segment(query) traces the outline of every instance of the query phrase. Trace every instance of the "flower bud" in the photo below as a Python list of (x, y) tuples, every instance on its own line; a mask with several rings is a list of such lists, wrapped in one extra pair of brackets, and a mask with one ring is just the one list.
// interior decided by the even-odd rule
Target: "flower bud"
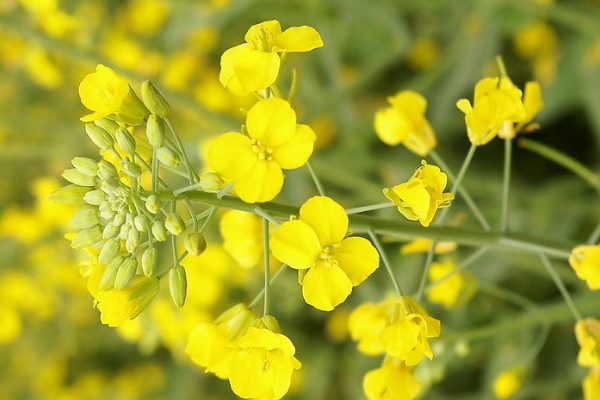
[(137, 249), (140, 243), (140, 234), (137, 230), (133, 229), (129, 229), (128, 236), (125, 243), (126, 249), (129, 253), (134, 253)]
[(114, 146), (114, 141), (111, 135), (107, 131), (100, 127), (96, 125), (91, 123), (86, 123), (85, 128), (86, 132), (95, 145), (101, 149), (109, 149)]
[(168, 213), (165, 223), (165, 228), (174, 235), (177, 236), (184, 232), (186, 228), (185, 224), (182, 218), (176, 213)]
[(147, 201), (146, 199), (145, 205), (146, 209), (153, 214), (157, 214), (161, 207), (161, 202), (157, 195), (151, 194), (153, 195), (148, 196)]
[(131, 177), (138, 178), (141, 176), (141, 170), (140, 166), (134, 163), (127, 160), (124, 160), (121, 164), (121, 168), (125, 174), (126, 174)]
[(208, 192), (214, 193), (219, 191), (222, 187), (224, 182), (221, 177), (217, 174), (213, 172), (203, 174), (200, 178), (200, 186), (203, 191)]
[(134, 154), (136, 147), (136, 142), (134, 138), (128, 130), (122, 127), (120, 127), (116, 130), (115, 135), (117, 143), (122, 150), (127, 153)]
[(127, 257), (119, 267), (115, 277), (114, 286), (115, 290), (120, 290), (126, 287), (131, 281), (135, 274), (137, 267), (137, 261), (135, 258), (131, 258)]
[(120, 213), (114, 216), (112, 223), (117, 226), (121, 226), (125, 221), (125, 217), (124, 214)]
[(109, 194), (116, 193), (121, 187), (121, 182), (115, 177), (108, 177), (107, 179), (103, 179), (101, 183), (101, 190), (106, 193)]
[(198, 256), (203, 253), (206, 248), (207, 244), (205, 239), (203, 235), (197, 232), (193, 232), (186, 235), (184, 239), (184, 245), (187, 251), (194, 256)]
[(80, 186), (84, 186), (91, 187), (95, 185), (96, 181), (96, 177), (94, 176), (87, 175), (78, 170), (74, 168), (72, 169), (68, 169), (63, 172), (62, 177), (68, 181), (72, 183)]
[(102, 239), (102, 231), (99, 225), (90, 228), (84, 229), (77, 233), (77, 235), (73, 238), (71, 242), (71, 246), (75, 249), (79, 249), (91, 246), (95, 244)]
[(76, 169), (84, 174), (91, 176), (96, 176), (97, 170), (98, 170), (98, 166), (96, 161), (90, 158), (84, 157), (76, 157), (71, 160), (72, 164)]
[(161, 147), (163, 145), (165, 136), (165, 131), (164, 124), (161, 118), (154, 114), (153, 114), (148, 117), (146, 128), (146, 134), (149, 143), (152, 147), (157, 148)]
[(176, 153), (172, 149), (165, 147), (161, 147), (157, 149), (157, 157), (159, 162), (169, 167), (177, 167), (179, 164), (179, 159)]
[(169, 284), (170, 292), (172, 299), (174, 303), (177, 307), (182, 307), (185, 303), (187, 287), (187, 282), (185, 270), (181, 265), (177, 265), (169, 271)]
[(126, 223), (125, 223), (120, 226), (119, 239), (120, 240), (124, 241), (128, 239), (129, 232), (130, 230), (130, 225)]
[(108, 161), (104, 159), (103, 159), (98, 162), (98, 168), (97, 175), (102, 179), (107, 179), (110, 177), (118, 177), (118, 173), (115, 166), (111, 163)]
[(71, 217), (69, 221), (70, 226), (75, 229), (83, 229), (90, 228), (94, 226), (100, 222), (97, 209), (93, 208), (88, 209), (84, 209), (78, 212)]
[(144, 274), (149, 277), (154, 276), (157, 270), (158, 262), (158, 255), (156, 247), (151, 247), (146, 249), (142, 255), (141, 263)]
[(127, 124), (136, 126), (142, 123), (148, 111), (131, 86), (129, 86), (129, 90), (127, 96), (122, 103), (115, 115), (120, 122)]
[(102, 236), (104, 240), (112, 239), (118, 236), (118, 235), (120, 231), (120, 227), (111, 222), (106, 225), (103, 231)]
[(120, 253), (120, 247), (121, 249), (120, 241), (112, 239), (106, 242), (103, 246), (100, 252), (98, 257), (98, 261), (102, 264), (107, 264)]
[(86, 193), (83, 198), (85, 202), (91, 205), (95, 205), (98, 206), (106, 201), (106, 195), (103, 191), (99, 190), (93, 190)]
[(89, 187), (85, 187), (73, 184), (68, 185), (53, 191), (49, 196), (49, 201), (56, 203), (71, 205), (76, 205), (85, 204), (84, 198), (90, 189)]
[(278, 322), (275, 317), (274, 317), (270, 315), (267, 315), (254, 321), (252, 325), (253, 326), (260, 329), (267, 329), (272, 332), (277, 333), (281, 333), (281, 330)]
[(165, 117), (168, 113), (170, 109), (169, 105), (161, 94), (152, 84), (148, 79), (142, 83), (141, 87), (142, 99), (145, 105), (151, 113), (155, 114), (161, 117)]
[(138, 214), (134, 219), (134, 225), (137, 230), (137, 231), (142, 232), (146, 231), (148, 227), (148, 218), (142, 214)]
[(158, 293), (160, 289), (158, 278), (149, 278), (138, 275), (131, 280), (130, 288), (131, 288), (130, 300), (136, 300), (137, 305), (135, 311), (131, 314), (130, 319), (137, 317), (152, 301)]
[(100, 118), (102, 119), (95, 120), (94, 123), (99, 127), (103, 129), (108, 132), (111, 136), (115, 136), (116, 131), (119, 127), (118, 123), (114, 121), (107, 118)]
[(167, 238), (167, 232), (165, 226), (162, 221), (155, 221), (152, 226), (152, 233), (156, 240), (161, 241), (165, 241)]
[(114, 287), (115, 279), (119, 268), (125, 259), (121, 256), (118, 256), (111, 261), (106, 268), (100, 280), (99, 285), (99, 290), (105, 291), (110, 289)]

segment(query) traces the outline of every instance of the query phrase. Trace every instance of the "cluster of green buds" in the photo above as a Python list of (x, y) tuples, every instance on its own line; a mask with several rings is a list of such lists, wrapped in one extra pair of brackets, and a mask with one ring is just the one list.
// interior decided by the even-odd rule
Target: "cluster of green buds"
[[(126, 123), (115, 114), (85, 124), (85, 131), (93, 143), (99, 148), (102, 158), (98, 161), (85, 157), (75, 157), (72, 161), (73, 168), (65, 170), (62, 176), (71, 183), (52, 193), (50, 200), (61, 203), (79, 205), (81, 209), (71, 218), (70, 225), (76, 231), (70, 244), (76, 249), (91, 248), (97, 255), (97, 263), (105, 268), (100, 281), (99, 290), (124, 290), (135, 286), (144, 288), (154, 296), (158, 291), (158, 285), (138, 285), (142, 279), (157, 281), (167, 276), (172, 299), (176, 306), (183, 306), (186, 296), (186, 273), (180, 262), (187, 254), (199, 256), (206, 247), (206, 241), (198, 225), (197, 217), (190, 204), (185, 204), (190, 217), (187, 222), (177, 211), (178, 200), (173, 196), (168, 200), (161, 200), (161, 192), (174, 192), (160, 176), (161, 171), (175, 170), (182, 175), (187, 175), (190, 185), (200, 189), (204, 186), (210, 186), (212, 190), (219, 189), (221, 184), (212, 174), (201, 179), (191, 167), (183, 146), (168, 120), (169, 106), (162, 96), (147, 80), (142, 86), (143, 104), (148, 111), (139, 125), (145, 125), (145, 134), (134, 134), (136, 126)], [(178, 255), (177, 238), (183, 239), (185, 251)], [(173, 260), (161, 262), (160, 254), (173, 254)], [(132, 290), (132, 296), (148, 296), (138, 290)], [(171, 246), (171, 251), (160, 252), (160, 248)], [(177, 170), (182, 163), (185, 167), (185, 174)], [(170, 131), (172, 138), (167, 137)], [(151, 302), (145, 301), (146, 306)]]

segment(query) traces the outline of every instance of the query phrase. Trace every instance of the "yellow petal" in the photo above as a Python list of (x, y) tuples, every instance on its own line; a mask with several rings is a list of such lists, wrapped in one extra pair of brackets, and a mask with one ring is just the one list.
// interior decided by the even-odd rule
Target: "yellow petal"
[(237, 132), (229, 132), (219, 136), (210, 145), (208, 152), (208, 161), (212, 169), (227, 180), (234, 180), (246, 174), (258, 159), (256, 155), (252, 151), (252, 144), (251, 139)]
[(274, 83), (279, 73), (280, 61), (279, 56), (275, 53), (267, 52), (256, 50), (249, 44), (243, 44), (225, 51), (221, 58), (221, 70), (219, 79), (223, 86), (230, 90), (234, 94), (242, 96), (257, 90), (263, 89)]
[(408, 90), (404, 90), (392, 97), (387, 99), (394, 108), (406, 115), (411, 116), (410, 120), (415, 120), (424, 116), (427, 105), (427, 100), (420, 94), (414, 91)]
[(343, 302), (352, 291), (352, 283), (346, 274), (339, 268), (335, 266), (316, 265), (315, 267), (309, 269), (302, 283), (303, 287), (302, 292), (306, 303), (311, 305), (318, 309), (325, 311), (330, 311)]
[(256, 348), (249, 351), (240, 351), (236, 352), (231, 361), (228, 379), (229, 379), (232, 391), (237, 395), (243, 398), (258, 398), (270, 389), (273, 383), (273, 374), (270, 368), (262, 368), (266, 361), (265, 350)]
[(274, 160), (284, 169), (291, 169), (298, 168), (305, 164), (310, 157), (313, 151), (316, 138), (314, 131), (307, 125), (301, 124), (297, 124), (295, 133), (289, 140), (272, 149)]
[(292, 138), (296, 131), (296, 114), (287, 101), (276, 98), (269, 98), (258, 102), (249, 110), (246, 120), (246, 124), (249, 136), (253, 139), (260, 141), (262, 146), (273, 148), (286, 142)]
[(271, 20), (256, 24), (250, 27), (245, 36), (245, 42), (249, 43), (253, 42), (255, 37), (261, 35), (261, 29), (263, 30), (267, 39), (269, 39), (269, 35), (273, 39), (278, 37), (281, 33), (281, 27), (279, 21), (275, 20)]
[(388, 108), (378, 111), (375, 116), (374, 127), (379, 138), (385, 143), (392, 146), (400, 143), (406, 139), (411, 129), (411, 123), (404, 116), (395, 109), (389, 106)]
[(312, 227), (316, 234), (322, 247), (334, 244), (340, 243), (346, 234), (348, 227), (348, 217), (343, 207), (330, 198), (323, 196), (315, 196), (306, 201), (301, 207), (299, 213), (300, 219)]
[(226, 333), (219, 327), (211, 323), (204, 323), (195, 327), (189, 336), (187, 345), (185, 349), (186, 354), (191, 358), (194, 363), (206, 368), (207, 371), (213, 372), (218, 376), (222, 378), (226, 377), (229, 369), (228, 362), (232, 355), (231, 350), (227, 349), (227, 342)]
[(339, 266), (351, 280), (353, 285), (357, 286), (361, 283), (379, 267), (379, 255), (377, 251), (369, 241), (360, 237), (350, 237), (343, 240), (340, 246), (334, 249), (333, 255), (337, 261)]
[(250, 167), (246, 174), (235, 180), (233, 188), (235, 192), (243, 201), (247, 203), (264, 202), (269, 201), (279, 194), (283, 186), (284, 177), (281, 168), (276, 162), (257, 159), (255, 163)]
[(525, 121), (531, 121), (538, 112), (542, 109), (543, 105), (541, 94), (541, 88), (539, 83), (534, 81), (526, 82), (523, 103), (525, 110), (526, 114)]
[(466, 114), (467, 114), (472, 111), (472, 107), (470, 102), (466, 99), (461, 99), (457, 101), (456, 105), (459, 110)]
[(316, 259), (321, 251), (321, 247), (314, 231), (311, 227), (301, 220), (292, 220), (284, 223), (276, 229), (270, 238), (270, 249), (274, 257), (283, 263), (295, 269), (305, 269), (313, 266)]
[(323, 42), (318, 32), (314, 28), (307, 26), (301, 26), (299, 27), (291, 27), (287, 29), (280, 35), (276, 39), (274, 43), (275, 49), (279, 51), (296, 52), (306, 52), (323, 46)]
[(485, 78), (481, 80), (476, 84), (474, 92), (474, 103), (477, 104), (481, 99), (489, 94), (498, 90), (499, 79), (496, 77), (493, 78)]

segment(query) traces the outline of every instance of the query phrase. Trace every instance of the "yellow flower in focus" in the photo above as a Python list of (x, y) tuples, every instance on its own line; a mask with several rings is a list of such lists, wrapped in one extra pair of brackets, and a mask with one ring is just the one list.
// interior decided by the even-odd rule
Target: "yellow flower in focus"
[(89, 122), (112, 115), (123, 122), (138, 126), (143, 120), (147, 112), (143, 104), (135, 94), (126, 81), (118, 76), (113, 70), (99, 63), (96, 68), (96, 72), (89, 74), (82, 80), (79, 86), (79, 95), (84, 106), (94, 112), (81, 118), (82, 122)]
[(383, 190), (384, 195), (397, 206), (398, 210), (408, 219), (413, 221), (418, 220), (423, 226), (427, 227), (433, 219), (435, 214), (438, 209), (450, 206), (454, 196), (452, 193), (443, 193), (447, 183), (447, 176), (437, 166), (429, 165), (423, 160), (422, 166), (417, 169), (413, 175), (407, 182), (397, 185), (390, 189), (385, 187)]
[(522, 92), (507, 78), (485, 78), (476, 83), (473, 106), (467, 99), (460, 99), (456, 105), (465, 115), (468, 137), (473, 145), (484, 145), (490, 141), (504, 129), (513, 130), (513, 124), (523, 121), (527, 116), (522, 101)]
[(282, 334), (273, 332), (264, 328), (249, 327), (248, 332), (231, 344), (231, 348), (234, 353), (229, 365), (229, 379), (233, 392), (240, 397), (248, 399), (275, 400), (282, 398), (289, 389), (293, 371), (301, 367), (300, 362), (294, 357), (295, 349), (291, 341)]
[(421, 156), (426, 156), (436, 145), (436, 138), (430, 125), (425, 117), (425, 113), (427, 102), (425, 98), (418, 93), (408, 90), (400, 92), (394, 96), (387, 99), (391, 106), (377, 112), (375, 116), (374, 126), (378, 137), (385, 143), (392, 146), (401, 143), (411, 151)]
[(224, 52), (221, 58), (221, 71), (219, 77), (221, 84), (236, 95), (245, 95), (254, 91), (266, 88), (273, 84), (277, 79), (281, 62), (278, 53), (299, 52), (306, 52), (324, 46), (319, 34), (314, 28), (306, 26), (288, 28), (282, 33), (279, 21), (271, 20), (252, 26), (245, 35), (246, 43), (234, 47)]
[(404, 363), (394, 358), (386, 357), (381, 367), (371, 371), (366, 374), (363, 381), (363, 388), (368, 399), (371, 400), (411, 400), (417, 397), (421, 389), (420, 383), (413, 377), (412, 368), (407, 367)]
[[(427, 291), (427, 297), (430, 302), (441, 305), (447, 309), (451, 309), (469, 300), (475, 291), (475, 283), (472, 277), (463, 272), (459, 272), (452, 275), (440, 283), (437, 284)], [(457, 265), (452, 261), (449, 260), (444, 262), (432, 262), (428, 275), (430, 282), (434, 283), (455, 269)]]
[(294, 169), (304, 165), (312, 153), (315, 139), (315, 134), (309, 126), (296, 123), (296, 114), (287, 101), (275, 98), (258, 101), (249, 111), (246, 118), (247, 136), (237, 132), (230, 132), (220, 135), (210, 146), (207, 160), (216, 173), (222, 176), (226, 182), (233, 182), (233, 191), (245, 202), (250, 203), (270, 201), (282, 190), (284, 178), (282, 169)]
[(579, 278), (585, 281), (590, 289), (595, 290), (600, 289), (600, 244), (595, 245), (582, 245), (575, 247), (572, 251), (569, 259), (569, 263)]
[[(428, 252), (431, 245), (432, 241), (431, 239), (421, 238), (417, 238), (404, 245), (400, 249), (400, 253), (404, 255), (413, 253)], [(454, 251), (458, 247), (456, 242), (440, 241), (436, 243), (434, 251), (435, 254), (442, 254)]]
[(600, 368), (595, 368), (583, 379), (582, 385), (584, 400), (596, 400), (600, 399)]
[(353, 287), (362, 283), (379, 266), (379, 254), (367, 239), (356, 237), (345, 237), (348, 229), (348, 217), (343, 207), (328, 197), (316, 196), (306, 201), (300, 208), (299, 219), (288, 221), (279, 226), (271, 236), (270, 248), (274, 257), (283, 263), (297, 270), (307, 270), (302, 282), (302, 291), (305, 301), (316, 308), (325, 311), (331, 311), (348, 297)]
[(599, 342), (600, 340), (600, 321), (594, 318), (587, 318), (577, 321), (575, 328), (575, 335), (580, 348), (577, 359), (578, 364), (585, 367), (593, 367), (600, 366)]
[(495, 397), (499, 399), (505, 399), (509, 397), (517, 391), (522, 386), (525, 376), (522, 366), (518, 366), (503, 371), (498, 375), (496, 377), (493, 382), (493, 389)]

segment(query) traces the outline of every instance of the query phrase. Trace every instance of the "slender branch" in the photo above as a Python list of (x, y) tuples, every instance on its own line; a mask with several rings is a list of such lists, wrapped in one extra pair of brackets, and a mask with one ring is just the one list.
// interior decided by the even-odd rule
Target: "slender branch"
[(324, 196), (325, 196), (325, 193), (321, 182), (314, 170), (310, 161), (306, 161), (306, 165), (318, 191), (319, 195)]
[(264, 308), (263, 315), (265, 316), (270, 314), (270, 261), (269, 257), (270, 253), (269, 248), (269, 221), (265, 218), (263, 218), (263, 245), (264, 267)]
[(216, 215), (218, 208), (217, 206), (213, 206), (210, 210), (210, 211), (203, 225), (198, 232), (202, 234), (203, 233), (204, 233)]
[(352, 208), (346, 210), (346, 214), (350, 215), (355, 214), (381, 209), (386, 208), (395, 207), (395, 205), (389, 201), (384, 203), (380, 203), (364, 206)]
[(600, 223), (599, 223), (594, 230), (590, 235), (587, 241), (587, 244), (590, 245), (596, 244), (600, 238)]
[(509, 208), (508, 205), (510, 185), (511, 164), (512, 160), (512, 138), (504, 138), (505, 143), (504, 160), (503, 180), (502, 193), (501, 225), (500, 230), (502, 232), (506, 232), (508, 225), (508, 212)]
[(164, 120), (172, 134), (175, 139), (177, 147), (181, 153), (185, 167), (188, 173), (190, 181), (190, 184), (192, 184), (199, 181), (199, 176), (190, 162), (186, 151), (184, 146), (180, 138), (176, 132), (171, 122), (169, 117), (165, 117)]
[(489, 247), (483, 246), (478, 249), (461, 262), (458, 266), (437, 280), (433, 282), (426, 286), (425, 291), (427, 291), (439, 284), (443, 282), (452, 276), (460, 272), (465, 269), (482, 256), (489, 251)]
[[(286, 265), (284, 264), (274, 273), (270, 279), (269, 284), (270, 285), (272, 285), (284, 271), (288, 269)], [(257, 305), (257, 304), (263, 297), (265, 293), (265, 289), (263, 286), (263, 288), (248, 305), (248, 308), (252, 308)]]
[(389, 275), (393, 285), (396, 292), (399, 296), (403, 296), (403, 292), (400, 285), (397, 280), (394, 274), (393, 270), (385, 252), (377, 236), (373, 230), (368, 231), (370, 237), (374, 244), (380, 255), (384, 265)]
[(573, 301), (563, 282), (560, 277), (557, 273), (554, 267), (546, 255), (541, 253), (539, 256), (547, 270), (550, 275), (561, 293), (571, 312), (576, 320), (580, 320), (582, 318)]

